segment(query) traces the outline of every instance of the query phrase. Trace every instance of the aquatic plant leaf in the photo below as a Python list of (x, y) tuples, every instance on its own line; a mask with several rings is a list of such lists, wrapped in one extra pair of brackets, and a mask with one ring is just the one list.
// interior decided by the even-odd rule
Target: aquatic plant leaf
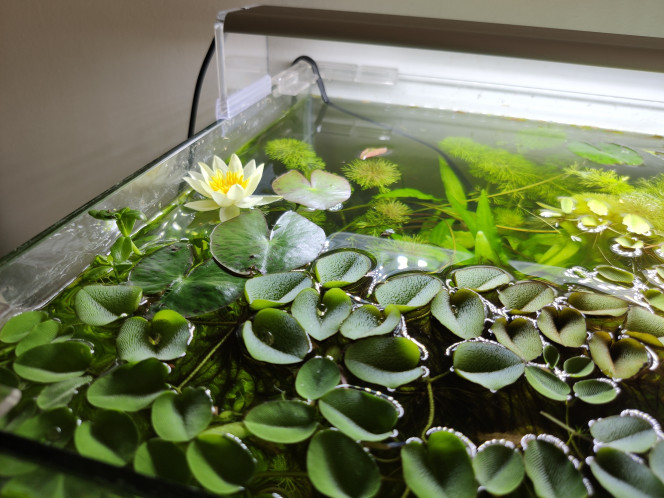
[(618, 387), (611, 381), (607, 379), (589, 379), (574, 383), (573, 389), (576, 396), (583, 401), (590, 404), (604, 404), (613, 401), (618, 395), (620, 391)]
[(443, 183), (445, 195), (452, 208), (462, 219), (471, 233), (475, 234), (477, 231), (476, 219), (475, 214), (467, 210), (467, 200), (462, 183), (453, 170), (441, 156), (439, 159), (439, 168), (441, 179)]
[(298, 169), (308, 174), (311, 171), (317, 169), (324, 169), (326, 166), (324, 161), (316, 155), (312, 145), (300, 140), (289, 138), (275, 139), (268, 142), (265, 147), (265, 152), (270, 158), (281, 162), (289, 169)]
[(170, 369), (167, 365), (154, 358), (148, 358), (140, 362), (120, 365), (103, 376), (96, 379), (89, 387), (87, 393), (87, 399), (92, 405), (100, 408), (113, 409), (131, 412), (140, 410), (148, 406), (167, 389), (165, 381)]
[(486, 312), (484, 304), (480, 296), (473, 291), (468, 289), (460, 289), (452, 294), (446, 289), (442, 289), (436, 296), (431, 304), (431, 313), (443, 326), (447, 328), (456, 335), (464, 339), (468, 339), (480, 336), (484, 329), (484, 324), (486, 317)]
[(523, 439), (521, 445), (525, 447), (524, 454), (525, 471), (533, 484), (537, 496), (545, 498), (567, 498), (586, 497), (588, 493), (581, 474), (567, 456), (565, 444), (550, 436), (546, 438), (540, 436), (538, 439), (529, 439), (525, 445)]
[(78, 317), (85, 323), (90, 325), (101, 326), (109, 324), (124, 315), (133, 313), (137, 309), (142, 297), (142, 291), (139, 287), (124, 285), (90, 285), (82, 288), (75, 294), (74, 305)]
[(579, 347), (586, 343), (586, 323), (582, 314), (576, 309), (567, 307), (560, 309), (553, 307), (543, 307), (537, 319), (537, 324), (542, 334), (551, 340), (566, 347)]
[(605, 375), (615, 379), (624, 379), (629, 378), (635, 375), (648, 365), (649, 361), (649, 357), (646, 348), (638, 341), (632, 338), (625, 338), (614, 341), (608, 333), (603, 331), (598, 331), (593, 334), (589, 341), (589, 348), (592, 358), (595, 363)]
[(291, 364), (300, 362), (311, 350), (311, 343), (308, 336), (298, 321), (289, 314), (281, 310), (267, 308), (259, 311), (252, 321), (246, 321), (242, 330), (242, 337), (249, 353), (256, 360), (277, 364)]
[(633, 459), (631, 455), (611, 447), (602, 447), (596, 453), (595, 457), (590, 459), (589, 465), (593, 475), (601, 485), (614, 496), (618, 498), (648, 497), (653, 498), (664, 496), (664, 485), (647, 466)]
[(359, 280), (366, 275), (373, 265), (373, 263), (369, 257), (359, 252), (351, 250), (345, 250), (332, 253), (319, 258), (314, 265), (314, 269), (317, 280), (322, 284), (324, 288), (337, 287), (344, 287)]
[(167, 441), (180, 442), (188, 441), (194, 438), (208, 426), (212, 419), (212, 400), (204, 388), (186, 388), (179, 394), (170, 391), (162, 394), (154, 401), (151, 411), (152, 426), (159, 437)]
[(387, 305), (383, 311), (371, 304), (365, 304), (353, 310), (349, 317), (342, 323), (340, 331), (343, 336), (354, 340), (372, 336), (383, 335), (393, 332), (400, 323), (402, 315), (397, 306), (393, 305)]
[(442, 283), (439, 279), (426, 275), (415, 274), (393, 278), (378, 286), (375, 291), (375, 295), (378, 303), (384, 306), (391, 304), (395, 305), (402, 312), (410, 311), (424, 306), (429, 303), (442, 288)]
[(526, 361), (531, 361), (538, 357), (542, 354), (543, 347), (539, 332), (531, 320), (521, 317), (514, 318), (509, 322), (503, 317), (496, 320), (490, 329), (500, 343), (518, 355)]
[(267, 222), (261, 211), (256, 209), (249, 211), (218, 225), (210, 234), (210, 250), (214, 258), (224, 267), (234, 273), (248, 276), (258, 272), (263, 274), (288, 271), (303, 266), (316, 258), (324, 246), (326, 239), (325, 233), (319, 226), (293, 211), (287, 211), (277, 220), (271, 231), (268, 231)]
[(512, 276), (504, 270), (496, 267), (479, 265), (470, 267), (458, 269), (452, 273), (452, 278), (456, 286), (460, 288), (467, 288), (481, 293), (495, 289), (508, 283), (513, 280)]
[(69, 408), (62, 407), (40, 413), (23, 421), (15, 430), (15, 434), (27, 438), (32, 439), (41, 443), (51, 445), (58, 447), (63, 447), (67, 445), (74, 433), (78, 421)]
[(575, 378), (584, 377), (592, 373), (595, 365), (591, 358), (586, 356), (576, 356), (567, 359), (563, 365), (563, 369), (568, 376)]
[(15, 343), (20, 341), (24, 338), (38, 325), (48, 318), (48, 313), (41, 311), (26, 311), (10, 318), (3, 326), (0, 330), (0, 341), (7, 343)]
[(336, 429), (327, 429), (316, 433), (309, 445), (306, 457), (307, 472), (314, 487), (322, 494), (335, 498), (370, 498), (377, 495), (381, 485), (380, 473), (377, 464), (369, 453), (359, 444)]
[(280, 176), (273, 181), (272, 188), (276, 194), (282, 196), (285, 200), (303, 205), (311, 209), (324, 210), (332, 208), (347, 200), (351, 194), (351, 188), (349, 182), (343, 177), (318, 169), (311, 172), (310, 181), (303, 174), (296, 170), (290, 171)]
[(543, 358), (549, 368), (555, 368), (558, 364), (560, 360), (560, 353), (556, 347), (551, 345), (545, 345), (543, 349)]
[(545, 126), (539, 126), (531, 128), (527, 128), (517, 132), (515, 139), (519, 152), (525, 152), (531, 150), (543, 149), (556, 147), (560, 147), (565, 143), (566, 133), (562, 130)]
[(318, 356), (310, 359), (302, 365), (297, 374), (295, 382), (295, 387), (296, 391), (302, 398), (310, 400), (318, 399), (339, 384), (341, 377), (339, 369), (336, 362), (327, 357), (322, 357)]
[(291, 302), (302, 290), (313, 286), (313, 281), (305, 272), (286, 272), (284, 273), (277, 273), (256, 277), (246, 281), (244, 292), (247, 300), (251, 308), (255, 310), (259, 310), (266, 308), (278, 307)]
[(412, 440), (402, 447), (401, 454), (404, 479), (408, 487), (416, 496), (423, 497), (434, 496), (444, 498), (468, 498), (475, 497), (477, 492), (477, 484), (475, 480), (471, 460), (468, 454), (466, 444), (454, 432), (443, 429), (430, 433), (426, 446), (418, 440)]
[(98, 460), (112, 465), (123, 466), (132, 460), (139, 445), (139, 432), (131, 417), (122, 412), (113, 410), (104, 410), (97, 413), (93, 421), (85, 421), (77, 427), (74, 436), (74, 442), (77, 450), (81, 455)]
[(73, 476), (62, 473), (57, 473), (47, 466), (38, 468), (34, 467), (28, 471), (9, 480), (0, 488), (0, 492), (3, 497), (33, 497), (66, 498), (87, 496), (91, 494), (90, 482)]
[(230, 494), (242, 490), (244, 485), (250, 480), (256, 470), (256, 461), (247, 447), (237, 438), (229, 434), (201, 434), (187, 445), (186, 458), (189, 466), (196, 480), (205, 488), (213, 492), (223, 494)]
[(616, 316), (620, 316), (627, 312), (628, 308), (628, 303), (620, 298), (608, 295), (597, 294), (586, 292), (572, 292), (568, 298), (568, 303), (578, 310), (587, 315)]
[(664, 338), (664, 317), (657, 315), (642, 307), (636, 306), (631, 306), (627, 314), (623, 327), (626, 331), (649, 334), (658, 338)]
[(92, 376), (82, 376), (68, 379), (47, 385), (40, 393), (37, 398), (37, 406), (43, 410), (50, 410), (56, 408), (67, 406), (80, 387), (90, 383), (92, 380)]
[(132, 270), (129, 276), (129, 284), (142, 288), (144, 294), (154, 294), (163, 291), (173, 283), (183, 278), (188, 271), (192, 263), (191, 251), (188, 244), (183, 242), (177, 242), (160, 249), (142, 258), (135, 266)]
[(156, 438), (154, 438), (142, 443), (136, 451), (133, 462), (133, 467), (136, 472), (153, 477), (187, 484), (191, 478), (191, 472), (187, 464), (185, 453), (177, 444), (170, 441), (166, 441)]
[(161, 310), (155, 314), (150, 322), (141, 317), (131, 317), (124, 322), (118, 334), (116, 341), (118, 356), (125, 361), (136, 362), (153, 357), (163, 361), (175, 359), (183, 355), (192, 337), (192, 333), (189, 322), (180, 314), (171, 310)]
[(487, 253), (491, 254), (490, 261), (500, 262), (504, 255), (503, 244), (498, 234), (494, 217), (491, 209), (488, 195), (486, 190), (482, 189), (480, 196), (477, 202), (476, 214), (477, 222), (477, 231), (475, 235), (476, 256), (478, 241), (482, 235), (485, 239), (489, 249)]
[(34, 382), (47, 383), (52, 383), (83, 375), (90, 364), (93, 356), (92, 351), (89, 345), (80, 341), (65, 341), (52, 343), (34, 347), (16, 358), (13, 365), (14, 371), (21, 377)]
[(628, 231), (635, 234), (644, 235), (649, 233), (652, 227), (649, 221), (642, 217), (638, 215), (634, 214), (626, 214), (622, 220), (622, 224), (626, 226)]
[(422, 200), (426, 200), (439, 201), (443, 200), (432, 195), (424, 193), (417, 189), (413, 188), (401, 188), (397, 189), (394, 189), (387, 192), (381, 193), (375, 196), (376, 199), (383, 198), (416, 198)]
[(601, 265), (594, 268), (598, 275), (606, 280), (620, 283), (631, 284), (634, 280), (634, 276), (632, 273), (617, 267), (608, 265)]
[(346, 387), (337, 387), (320, 398), (319, 403), (319, 408), (323, 416), (331, 424), (345, 434), (355, 440), (368, 441), (381, 441), (391, 436), (399, 416), (397, 408), (394, 403), (383, 397), (362, 390)]
[(279, 443), (291, 444), (306, 440), (315, 432), (318, 426), (315, 409), (304, 402), (292, 400), (276, 400), (262, 403), (251, 409), (245, 417), (244, 424), (251, 433), (264, 440)]
[(498, 295), (499, 299), (504, 306), (516, 312), (529, 313), (535, 312), (554, 301), (555, 295), (554, 290), (549, 286), (541, 282), (533, 281), (527, 282), (522, 282), (507, 286), (498, 291)]
[(664, 311), (664, 293), (658, 289), (649, 289), (643, 293), (648, 303), (655, 308), (660, 311)]
[(476, 479), (488, 492), (497, 495), (505, 495), (515, 490), (521, 483), (525, 475), (524, 465), (522, 457), (518, 451), (504, 443), (496, 441), (482, 445), (472, 460), (472, 464)]
[[(335, 334), (352, 311), (352, 300), (343, 290), (337, 288), (328, 290), (322, 297), (322, 303), (319, 303), (320, 297), (317, 290), (312, 288), (306, 288), (299, 292), (291, 305), (291, 314), (302, 326), (309, 335), (320, 342)], [(322, 304), (323, 313), (318, 305)]]
[(650, 416), (635, 410), (626, 410), (622, 414), (594, 420), (590, 425), (590, 432), (596, 442), (622, 451), (638, 453), (646, 452), (654, 445), (658, 438), (657, 430), (654, 426), (654, 421)]
[(582, 142), (572, 142), (568, 144), (568, 148), (575, 154), (596, 163), (606, 165), (616, 165), (614, 164), (637, 166), (643, 164), (643, 158), (635, 151), (627, 147), (609, 143), (602, 143), (594, 145)]
[(219, 268), (213, 259), (210, 259), (195, 268), (184, 278), (175, 282), (161, 299), (159, 307), (173, 310), (187, 317), (201, 315), (224, 307), (234, 302), (242, 296), (246, 279), (231, 275)]
[(460, 344), (454, 351), (453, 358), (454, 371), (463, 378), (481, 385), (488, 389), (497, 390), (513, 383), (524, 373), (525, 365), (521, 358), (502, 345), (491, 341), (469, 341)]
[(424, 369), (418, 365), (421, 353), (417, 345), (412, 341), (404, 337), (370, 337), (353, 343), (347, 348), (344, 358), (345, 365), (354, 375), (365, 381), (391, 388), (395, 388), (412, 381), (423, 375)]
[(529, 365), (525, 367), (525, 377), (528, 382), (536, 391), (550, 399), (557, 401), (566, 401), (571, 392), (570, 386), (553, 373), (551, 370), (537, 366)]
[(51, 319), (42, 322), (34, 326), (27, 336), (20, 340), (15, 349), (15, 354), (19, 356), (30, 349), (41, 345), (48, 344), (56, 338), (60, 330), (60, 323)]
[(649, 466), (652, 471), (660, 481), (664, 483), (664, 441), (662, 439), (656, 443), (652, 449), (649, 454)]

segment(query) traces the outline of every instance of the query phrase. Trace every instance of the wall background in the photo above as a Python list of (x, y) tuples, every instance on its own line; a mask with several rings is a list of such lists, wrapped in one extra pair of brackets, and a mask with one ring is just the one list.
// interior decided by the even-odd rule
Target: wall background
[[(184, 140), (186, 136), (192, 94), (200, 65), (211, 39), (216, 12), (248, 3), (242, 0), (116, 0), (111, 3), (100, 0), (0, 0), (0, 256), (7, 253), (81, 205)], [(664, 37), (664, 3), (659, 0), (565, 0), (467, 0), (463, 2), (445, 2), (441, 0), (338, 0), (333, 3), (322, 0), (270, 0), (261, 3), (299, 6), (423, 16)], [(209, 71), (200, 104), (198, 129), (213, 121), (217, 78)]]

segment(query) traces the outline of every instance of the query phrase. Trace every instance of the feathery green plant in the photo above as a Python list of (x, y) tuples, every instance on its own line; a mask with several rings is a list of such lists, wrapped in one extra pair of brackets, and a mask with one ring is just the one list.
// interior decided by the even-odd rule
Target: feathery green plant
[(311, 145), (305, 142), (294, 139), (287, 138), (272, 140), (266, 144), (265, 149), (266, 154), (272, 159), (283, 163), (289, 169), (298, 169), (308, 176), (314, 169), (325, 169), (326, 165), (324, 161), (318, 156)]

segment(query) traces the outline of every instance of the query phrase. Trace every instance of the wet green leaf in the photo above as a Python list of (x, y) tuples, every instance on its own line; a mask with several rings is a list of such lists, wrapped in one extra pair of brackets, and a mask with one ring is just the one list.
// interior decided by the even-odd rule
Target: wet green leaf
[(625, 330), (632, 332), (646, 333), (658, 338), (664, 338), (664, 317), (657, 315), (642, 307), (638, 306), (631, 306), (627, 314), (623, 327)]
[(47, 383), (52, 383), (83, 375), (90, 364), (93, 356), (90, 346), (80, 341), (66, 341), (37, 346), (17, 357), (13, 365), (14, 371), (22, 378), (36, 382)]
[(542, 354), (543, 347), (539, 333), (533, 322), (525, 318), (521, 317), (514, 318), (509, 322), (503, 317), (496, 320), (490, 329), (500, 343), (518, 355), (526, 361), (531, 361), (538, 357)]
[(482, 266), (481, 265), (458, 269), (453, 272), (451, 276), (456, 286), (460, 288), (467, 288), (480, 293), (495, 289), (508, 283), (513, 280), (513, 277), (505, 271), (499, 268), (491, 266)]
[(124, 285), (90, 285), (80, 289), (76, 294), (74, 303), (77, 315), (85, 324), (100, 326), (108, 324), (125, 315), (133, 313), (137, 309), (142, 297), (142, 291), (139, 287)]
[(558, 364), (560, 360), (560, 354), (558, 350), (555, 346), (549, 345), (545, 345), (543, 351), (543, 357), (546, 363), (549, 368), (555, 368)]
[(77, 451), (84, 456), (105, 462), (112, 465), (123, 466), (132, 460), (139, 443), (139, 432), (130, 416), (122, 412), (111, 410), (105, 410), (97, 413), (93, 421), (85, 421), (76, 429), (74, 440)]
[(371, 268), (373, 263), (369, 257), (359, 252), (350, 250), (345, 250), (326, 255), (317, 260), (314, 266), (314, 270), (318, 281), (322, 284), (324, 288), (337, 287), (343, 287), (355, 282), (364, 277)]
[(306, 440), (316, 431), (318, 424), (315, 417), (316, 413), (313, 407), (301, 401), (289, 400), (276, 400), (262, 403), (251, 409), (245, 417), (244, 422), (247, 429), (256, 436), (267, 441), (290, 444)]
[(608, 143), (591, 144), (583, 142), (572, 142), (568, 144), (569, 149), (575, 154), (596, 163), (606, 165), (623, 165), (638, 166), (642, 164), (643, 160), (639, 154), (630, 148), (616, 144)]
[(409, 197), (416, 198), (422, 200), (426, 200), (441, 201), (441, 200), (432, 195), (424, 193), (417, 189), (413, 188), (401, 188), (397, 189), (394, 189), (390, 191), (379, 194), (373, 197), (378, 198), (400, 198)]
[(601, 265), (596, 267), (595, 266), (595, 271), (603, 278), (608, 281), (628, 284), (632, 283), (634, 279), (634, 275), (631, 273), (622, 269), (613, 266), (607, 265)]
[(525, 473), (523, 460), (519, 452), (506, 443), (496, 441), (482, 445), (473, 459), (472, 464), (476, 479), (487, 491), (495, 495), (504, 495), (513, 491), (520, 485), (523, 480)]
[(607, 379), (589, 379), (581, 381), (575, 383), (573, 387), (576, 396), (583, 401), (590, 404), (602, 404), (611, 402), (617, 397), (620, 391), (618, 387), (611, 381)]
[(180, 395), (170, 391), (162, 394), (156, 399), (152, 406), (151, 417), (153, 427), (158, 436), (166, 441), (182, 442), (191, 440), (195, 437), (209, 425), (212, 419), (212, 400), (204, 388), (185, 388)]
[(570, 386), (553, 373), (551, 370), (537, 366), (529, 365), (525, 367), (525, 376), (527, 381), (536, 391), (550, 399), (557, 401), (566, 401), (571, 392)]
[(304, 330), (294, 317), (283, 311), (268, 308), (258, 312), (252, 321), (245, 322), (242, 333), (245, 345), (250, 355), (257, 360), (278, 364), (289, 364), (301, 362), (311, 349), (311, 343)]
[(141, 259), (132, 270), (129, 277), (130, 284), (142, 288), (145, 294), (151, 294), (158, 293), (164, 290), (174, 282), (182, 279), (189, 269), (192, 263), (191, 251), (188, 244), (183, 242), (178, 242), (164, 247)]
[(174, 359), (183, 355), (192, 336), (189, 323), (183, 316), (173, 310), (161, 310), (155, 314), (150, 323), (142, 317), (133, 317), (126, 320), (119, 331), (116, 342), (118, 356), (125, 361), (136, 362), (153, 357), (164, 361)]
[(653, 498), (664, 496), (664, 486), (651, 471), (648, 467), (633, 459), (631, 455), (610, 447), (602, 447), (596, 453), (595, 458), (591, 459), (589, 464), (592, 473), (602, 486), (614, 496), (618, 498), (648, 497)]
[(342, 289), (330, 289), (323, 295), (322, 303), (319, 303), (320, 296), (317, 290), (312, 288), (306, 288), (299, 292), (291, 307), (291, 314), (302, 326), (310, 336), (317, 340), (322, 341), (335, 334), (351, 313), (352, 303), (351, 299)]
[(147, 441), (141, 444), (135, 453), (133, 465), (136, 472), (156, 478), (175, 481), (186, 484), (188, 483), (191, 477), (191, 472), (187, 464), (185, 453), (178, 445), (172, 442), (155, 438)]
[(324, 210), (329, 209), (347, 200), (351, 194), (351, 188), (349, 183), (345, 178), (322, 170), (318, 169), (312, 171), (309, 180), (298, 171), (292, 170), (280, 176), (273, 181), (272, 188), (276, 194), (282, 196), (285, 200), (303, 205), (311, 209)]
[(48, 318), (48, 313), (41, 311), (26, 311), (12, 317), (6, 322), (0, 330), (0, 341), (7, 343), (15, 343), (20, 341), (24, 338), (38, 325)]
[(537, 319), (537, 324), (542, 334), (551, 340), (566, 347), (579, 347), (586, 343), (586, 325), (584, 317), (580, 312), (573, 308), (567, 308), (557, 309), (553, 307), (543, 307)]
[(35, 416), (27, 419), (19, 425), (15, 431), (17, 435), (34, 440), (47, 445), (53, 445), (57, 447), (64, 447), (70, 440), (76, 428), (77, 420), (69, 408), (62, 407), (51, 410), (42, 412)]
[(645, 414), (636, 410), (627, 410), (618, 415), (612, 416), (592, 421), (590, 425), (590, 432), (596, 442), (620, 450), (628, 452), (642, 453), (648, 450), (654, 445), (658, 438), (657, 432), (654, 426), (655, 421)]
[(43, 389), (37, 398), (37, 404), (41, 410), (46, 410), (67, 406), (80, 387), (89, 384), (92, 380), (92, 376), (84, 376), (64, 380), (56, 383), (50, 384)]
[(46, 320), (33, 327), (29, 334), (22, 339), (20, 341), (16, 346), (15, 353), (18, 356), (31, 349), (37, 346), (48, 344), (56, 338), (60, 330), (60, 323), (54, 320)]
[(340, 333), (344, 336), (354, 340), (372, 336), (383, 335), (393, 332), (401, 321), (401, 313), (396, 305), (387, 305), (383, 311), (371, 304), (365, 304), (355, 309), (350, 315), (342, 324), (340, 328)]
[(546, 305), (550, 304), (554, 300), (555, 296), (554, 290), (549, 286), (541, 282), (533, 281), (526, 281), (507, 286), (498, 291), (498, 297), (502, 304), (507, 308), (517, 312), (528, 313), (536, 312)]
[(629, 378), (635, 375), (648, 365), (649, 359), (647, 351), (643, 344), (632, 338), (625, 338), (614, 341), (607, 332), (600, 331), (594, 333), (589, 341), (589, 347), (592, 359), (604, 374), (615, 379), (624, 379)]
[(497, 390), (513, 383), (523, 374), (525, 367), (523, 360), (517, 355), (498, 343), (487, 341), (469, 341), (461, 344), (454, 350), (453, 359), (454, 370), (457, 374), (466, 379), (481, 385), (488, 389)]
[(563, 365), (563, 369), (569, 376), (574, 378), (588, 376), (594, 369), (594, 364), (591, 358), (584, 356), (576, 356), (567, 359)]
[(622, 220), (622, 224), (627, 227), (627, 230), (632, 233), (643, 235), (648, 234), (652, 228), (652, 226), (650, 222), (644, 218), (638, 215), (634, 214), (626, 214)]
[(339, 384), (341, 376), (337, 364), (329, 358), (325, 357), (315, 357), (310, 359), (299, 369), (296, 377), (295, 386), (298, 395), (306, 399), (313, 400), (318, 399)]
[(650, 468), (660, 481), (664, 483), (664, 440), (661, 440), (656, 443), (652, 449), (649, 454), (649, 464)]
[(442, 289), (436, 296), (431, 304), (431, 313), (440, 323), (456, 335), (464, 339), (468, 339), (480, 336), (484, 329), (484, 324), (486, 317), (486, 312), (484, 304), (480, 296), (473, 291), (468, 289), (460, 289), (452, 294), (446, 289)]
[(438, 279), (427, 275), (413, 274), (405, 276), (399, 277), (391, 279), (377, 287), (375, 293), (378, 303), (384, 306), (391, 304), (396, 305), (402, 313), (426, 306), (442, 288), (442, 282)]
[(545, 498), (565, 498), (586, 497), (588, 493), (583, 481), (582, 475), (568, 458), (565, 445), (555, 438), (549, 436), (528, 440), (525, 445), (524, 456), (525, 470), (533, 485), (537, 496)]
[(628, 303), (622, 299), (608, 295), (597, 294), (586, 292), (572, 292), (568, 299), (569, 304), (573, 306), (578, 310), (587, 315), (620, 316), (627, 312), (628, 307)]
[(648, 289), (644, 294), (649, 304), (655, 308), (660, 311), (664, 311), (664, 293), (657, 289)]
[(313, 283), (310, 277), (306, 274), (302, 272), (288, 272), (284, 273), (276, 273), (250, 279), (245, 283), (245, 296), (252, 309), (258, 310), (270, 307), (277, 307), (289, 303), (294, 300), (298, 293), (304, 289), (312, 287)]

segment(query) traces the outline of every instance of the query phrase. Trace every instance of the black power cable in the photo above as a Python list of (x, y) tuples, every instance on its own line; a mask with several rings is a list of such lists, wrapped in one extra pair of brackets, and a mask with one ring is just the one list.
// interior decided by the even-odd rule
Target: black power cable
[(195, 87), (190, 115), (188, 133), (187, 138), (191, 138), (195, 133), (196, 120), (200, 96), (203, 82), (210, 62), (215, 51), (215, 39), (213, 38), (200, 68)]

